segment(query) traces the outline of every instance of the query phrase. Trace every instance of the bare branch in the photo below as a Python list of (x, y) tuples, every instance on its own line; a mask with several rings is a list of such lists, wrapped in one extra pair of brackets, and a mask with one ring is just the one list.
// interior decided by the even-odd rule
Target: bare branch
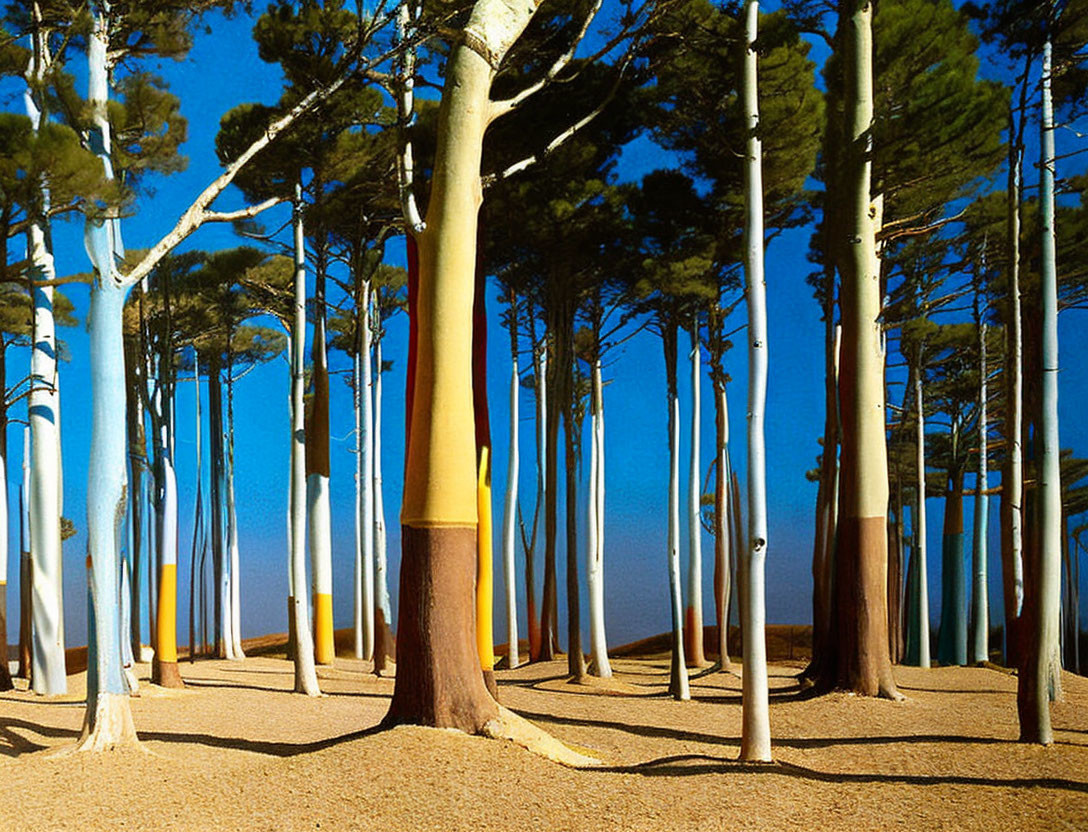
[(232, 222), (238, 220), (251, 218), (268, 209), (288, 201), (287, 197), (273, 197), (258, 204), (234, 211), (228, 212), (214, 212), (208, 211), (204, 212), (203, 222)]

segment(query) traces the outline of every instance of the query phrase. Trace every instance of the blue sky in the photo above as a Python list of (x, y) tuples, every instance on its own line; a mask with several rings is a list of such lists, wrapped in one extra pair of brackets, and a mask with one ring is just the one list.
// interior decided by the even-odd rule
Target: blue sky
[[(818, 308), (806, 284), (808, 228), (780, 235), (767, 252), (770, 376), (767, 407), (769, 554), (767, 564), (768, 618), (773, 623), (798, 623), (810, 620), (810, 567), (815, 487), (804, 476), (814, 466), (823, 425), (823, 331)], [(664, 364), (659, 338), (643, 331), (624, 346), (606, 372), (606, 614), (610, 641), (616, 645), (669, 627), (665, 539), (667, 464)], [(236, 388), (236, 459), (242, 571), (243, 636), (285, 630), (288, 439), (288, 367), (282, 358), (252, 371)], [(125, 243), (133, 249), (151, 246), (219, 169), (212, 149), (220, 115), (243, 101), (275, 102), (282, 88), (278, 70), (260, 62), (250, 36), (251, 20), (213, 20), (214, 36), (199, 34), (189, 58), (160, 66), (189, 119), (188, 170), (154, 182), (154, 194), (145, 196), (124, 226)], [(61, 369), (65, 511), (80, 532), (65, 544), (66, 625), (69, 644), (85, 643), (84, 515), (90, 414), (86, 332), (81, 327), (63, 332), (73, 360)], [(353, 549), (353, 420), (349, 387), (334, 380), (332, 387), (332, 485), (335, 624), (350, 626)], [(405, 317), (389, 322), (385, 356), (394, 366), (385, 377), (384, 424), (385, 500), (394, 606), (399, 562), (399, 500), (402, 486)], [(492, 343), (488, 358), (494, 461), (496, 548), (496, 607), (501, 609), (505, 592), (498, 553), (508, 437), (507, 397), (510, 366), (506, 336), (498, 325), (496, 290), (489, 286)], [(1080, 311), (1062, 315), (1061, 444), (1085, 456), (1088, 443), (1080, 413), (1088, 386), (1088, 368), (1072, 359), (1088, 347)], [(182, 575), (188, 575), (194, 491), (193, 384), (184, 382), (179, 389), (178, 446)], [(738, 348), (728, 356), (732, 456), (744, 485), (746, 355)], [(622, 179), (635, 179), (653, 168), (674, 166), (677, 161), (642, 138), (626, 148), (617, 170)], [(522, 508), (530, 514), (535, 478), (531, 391), (523, 390), (521, 405)], [(61, 275), (89, 269), (79, 223), (58, 223), (56, 262)], [(9, 427), (9, 503), (15, 520), (18, 473), (22, 455), (21, 425)], [(211, 250), (241, 244), (228, 227), (207, 227), (185, 245)], [(991, 512), (991, 615), (1001, 615), (996, 509)], [(712, 456), (714, 425), (710, 384), (703, 378), (703, 473)], [(680, 368), (682, 461), (688, 459), (690, 372)], [(711, 622), (712, 538), (703, 535), (706, 617)], [(936, 622), (940, 603), (939, 557), (930, 556), (930, 607)], [(17, 597), (18, 525), (12, 522), (9, 600)], [(12, 385), (26, 372), (27, 351), (11, 350), (7, 384)], [(930, 553), (937, 553), (943, 505), (930, 501)], [(77, 285), (67, 290), (82, 320), (87, 308), (87, 288)], [(403, 263), (403, 243), (390, 244), (389, 260)], [(496, 614), (496, 641), (505, 641), (504, 617)], [(524, 583), (519, 571), (518, 588), (524, 637)], [(183, 577), (179, 610), (188, 609), (187, 579)], [(239, 206), (240, 195), (229, 192), (219, 205)], [(347, 367), (344, 355), (334, 355), (332, 369)], [(743, 305), (730, 323), (743, 323)], [(560, 578), (560, 605), (564, 603), (564, 581)], [(971, 528), (970, 500), (964, 526)]]

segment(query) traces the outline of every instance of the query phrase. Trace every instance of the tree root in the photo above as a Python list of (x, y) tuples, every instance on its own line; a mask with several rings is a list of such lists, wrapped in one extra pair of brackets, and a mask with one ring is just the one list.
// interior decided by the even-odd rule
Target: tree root
[(75, 744), (58, 750), (54, 756), (65, 756), (79, 752), (96, 752), (120, 750), (139, 750), (148, 753), (139, 742), (132, 718), (128, 694), (117, 694), (99, 693), (93, 714), (88, 710), (81, 735)]
[(490, 720), (483, 726), (481, 733), (489, 738), (509, 740), (533, 753), (552, 761), (571, 768), (586, 768), (602, 766), (602, 761), (574, 750), (546, 732), (505, 707), (499, 706), (499, 713), (497, 718)]

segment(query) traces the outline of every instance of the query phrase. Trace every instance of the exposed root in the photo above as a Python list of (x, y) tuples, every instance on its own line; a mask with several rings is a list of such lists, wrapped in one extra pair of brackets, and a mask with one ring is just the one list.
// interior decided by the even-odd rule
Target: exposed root
[(549, 734), (500, 704), (498, 718), (487, 721), (481, 732), (485, 736), (496, 739), (506, 739), (530, 751), (556, 763), (574, 768), (585, 768), (602, 766), (601, 760), (576, 751)]
[(55, 756), (65, 756), (72, 753), (85, 751), (96, 752), (130, 749), (146, 751), (139, 742), (132, 718), (128, 694), (117, 694), (99, 693), (93, 714), (88, 708), (81, 736), (75, 745), (60, 749)]

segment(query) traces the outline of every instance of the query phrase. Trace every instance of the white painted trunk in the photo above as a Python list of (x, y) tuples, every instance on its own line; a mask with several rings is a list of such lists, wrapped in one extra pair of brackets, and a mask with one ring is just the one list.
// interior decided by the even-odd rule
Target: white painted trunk
[(314, 660), (314, 650), (307, 612), (305, 561), (306, 514), (305, 433), (304, 410), (304, 360), (306, 316), (305, 260), (304, 237), (301, 209), (301, 188), (296, 186), (294, 213), (295, 268), (291, 366), (292, 370), (291, 404), (291, 457), (290, 480), (291, 487), (290, 556), (290, 580), (295, 637), (294, 666), (295, 691), (312, 696), (320, 695)]
[[(1054, 191), (1055, 183), (1055, 157), (1053, 108), (1051, 94), (1051, 42), (1044, 44), (1042, 78), (1042, 98), (1040, 205), (1043, 227), (1041, 277), (1042, 346), (1041, 415), (1042, 452), (1039, 477), (1040, 523), (1040, 558), (1038, 567), (1040, 632), (1037, 647), (1043, 652), (1051, 701), (1056, 701), (1062, 698), (1060, 666), (1060, 614), (1062, 523), (1058, 405), (1058, 383), (1059, 363), (1057, 317), (1057, 277)], [(1045, 725), (1045, 734), (1050, 734), (1049, 713)], [(1042, 707), (1046, 708), (1046, 696), (1040, 696)]]
[[(733, 548), (731, 515), (738, 509), (733, 504), (729, 447), (728, 401), (726, 388), (724, 382), (716, 392), (724, 428), (722, 445), (717, 449), (717, 463), (723, 472), (724, 493), (723, 506), (724, 510), (715, 515), (715, 534), (722, 542), (725, 554), (725, 564), (721, 571), (723, 602), (723, 612), (719, 625), (727, 629), (722, 643), (728, 644), (728, 629), (730, 617), (730, 598), (732, 590), (732, 575), (729, 562)], [(728, 656), (722, 656), (718, 659), (723, 665), (727, 664)]]
[[(30, 370), (31, 382), (28, 410), (30, 433), (30, 480), (28, 508), (33, 596), (32, 688), (38, 694), (62, 694), (67, 691), (63, 621), (62, 551), (60, 529), (62, 491), (60, 462), (58, 368), (53, 310), (54, 289), (50, 286), (34, 286), (32, 290), (33, 314), (33, 345)], [(56, 277), (53, 257), (48, 245), (45, 220), (33, 220), (28, 230), (28, 256), (33, 281), (49, 281)], [(45, 43), (36, 37), (30, 74), (39, 79), (46, 69)], [(26, 109), (35, 132), (39, 129), (42, 115), (29, 88), (25, 96)], [(48, 209), (49, 197), (44, 192), (44, 206)]]
[(516, 559), (516, 518), (520, 464), (519, 441), (519, 399), (520, 381), (517, 354), (515, 350), (512, 354), (512, 363), (510, 384), (509, 449), (502, 538), (507, 620), (508, 654), (508, 667), (512, 669), (520, 665), (517, 606)]
[(246, 658), (241, 644), (240, 609), (240, 553), (235, 495), (234, 472), (233, 406), (228, 410), (230, 423), (229, 432), (227, 482), (227, 510), (229, 569), (229, 596), (230, 638), (231, 650), (228, 657), (234, 660), (240, 660)]
[(985, 492), (988, 484), (987, 435), (988, 426), (987, 403), (987, 377), (986, 324), (978, 319), (980, 360), (979, 409), (978, 421), (979, 443), (979, 459), (977, 475), (973, 537), (973, 583), (972, 600), (973, 608), (971, 642), (971, 662), (983, 662), (989, 660), (989, 611), (987, 573), (988, 497)]
[(915, 377), (915, 397), (917, 410), (916, 439), (916, 487), (918, 496), (917, 505), (916, 531), (917, 591), (918, 595), (917, 612), (918, 617), (917, 628), (919, 643), (918, 666), (924, 668), (931, 667), (929, 610), (928, 595), (927, 543), (926, 486), (925, 469), (925, 437), (924, 392), (921, 364), (920, 360)]
[[(307, 488), (310, 557), (312, 570), (312, 592), (315, 597), (332, 595), (331, 508), (329, 486), (329, 477), (327, 473), (316, 472), (307, 474), (306, 482)], [(323, 308), (318, 310), (314, 327), (315, 348), (313, 360), (327, 366), (324, 312)], [(325, 425), (310, 425), (316, 433), (327, 432), (329, 427)], [(322, 630), (315, 621), (315, 630), (321, 638)], [(313, 614), (316, 618), (318, 614), (316, 605)]]
[(391, 601), (388, 588), (387, 565), (387, 539), (384, 512), (382, 473), (381, 424), (382, 418), (382, 341), (379, 337), (374, 343), (375, 363), (374, 400), (374, 454), (373, 458), (374, 472), (374, 543), (375, 555), (374, 588), (376, 608), (382, 612), (386, 626), (392, 627)]
[(361, 361), (357, 351), (353, 358), (352, 371), (352, 383), (354, 426), (356, 441), (355, 453), (356, 459), (354, 478), (354, 560), (353, 587), (353, 651), (356, 659), (364, 659), (363, 612), (363, 583), (362, 485), (363, 477), (363, 464), (360, 444), (362, 440), (362, 394)]
[(361, 302), (360, 325), (363, 329), (361, 359), (362, 397), (362, 432), (359, 439), (362, 458), (362, 506), (360, 518), (362, 538), (362, 571), (361, 575), (363, 659), (371, 659), (375, 643), (374, 622), (374, 395), (371, 351), (372, 339), (371, 303), (372, 289), (368, 280), (364, 285), (364, 296)]
[(607, 639), (605, 630), (603, 557), (604, 553), (604, 492), (605, 488), (604, 467), (605, 462), (604, 439), (603, 390), (600, 358), (593, 362), (591, 381), (591, 433), (587, 523), (587, 575), (590, 627), (590, 647), (591, 659), (588, 672), (603, 678), (610, 678), (612, 674), (607, 652)]
[(690, 700), (690, 689), (684, 654), (682, 633), (683, 605), (681, 591), (679, 523), (679, 457), (680, 453), (679, 432), (680, 411), (678, 398), (674, 391), (669, 393), (669, 461), (668, 524), (668, 563), (673, 636), (673, 665), (677, 672), (675, 687), (672, 691), (674, 698), (681, 700)]
[[(688, 494), (689, 569), (688, 574), (688, 603), (692, 619), (685, 624), (692, 629), (691, 642), (693, 646), (701, 647), (703, 636), (703, 609), (701, 497), (701, 437), (700, 433), (701, 413), (701, 355), (698, 334), (698, 320), (692, 322), (690, 337), (691, 398), (692, 402)], [(702, 664), (702, 650), (698, 650), (688, 659), (694, 663)]]
[(764, 419), (768, 365), (766, 305), (763, 244), (762, 148), (758, 133), (759, 125), (756, 39), (759, 9), (757, 0), (748, 0), (745, 11), (746, 45), (743, 78), (743, 98), (748, 136), (745, 171), (745, 269), (747, 286), (749, 363), (748, 414), (748, 543), (742, 578), (744, 603), (742, 609), (743, 667), (741, 760), (769, 762), (771, 758), (768, 681), (766, 658), (764, 573), (767, 548), (766, 469), (764, 437)]

